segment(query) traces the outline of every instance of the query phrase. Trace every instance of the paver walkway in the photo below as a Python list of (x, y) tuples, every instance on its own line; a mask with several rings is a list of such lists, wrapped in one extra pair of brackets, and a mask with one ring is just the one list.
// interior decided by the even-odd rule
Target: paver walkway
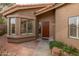
[(51, 54), (49, 49), (49, 45), (47, 44), (49, 44), (48, 40), (40, 40), (40, 42), (39, 42), (37, 47), (36, 48), (35, 53), (32, 55), (39, 56), (50, 56)]
[[(29, 41), (31, 42), (18, 43), (19, 44), (13, 43), (6, 43), (6, 49), (8, 50), (4, 51), (5, 56), (7, 54), (10, 56), (50, 56), (51, 55), (48, 43), (48, 40), (43, 40), (39, 39), (41, 40)], [(6, 39), (6, 37), (4, 37), (0, 39), (1, 40), (2, 39)]]

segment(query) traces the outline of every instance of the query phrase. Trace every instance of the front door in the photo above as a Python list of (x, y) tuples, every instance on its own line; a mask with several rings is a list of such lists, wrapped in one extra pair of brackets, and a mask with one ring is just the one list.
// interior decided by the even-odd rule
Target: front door
[(49, 22), (47, 21), (43, 22), (42, 23), (42, 38), (48, 38), (49, 36)]

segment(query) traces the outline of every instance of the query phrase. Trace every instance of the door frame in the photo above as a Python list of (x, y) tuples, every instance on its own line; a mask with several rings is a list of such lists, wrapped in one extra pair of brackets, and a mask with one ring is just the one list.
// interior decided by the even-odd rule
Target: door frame
[(48, 21), (41, 21), (43, 22), (39, 22), (39, 24), (41, 27), (41, 36), (39, 37), (44, 38), (50, 38), (48, 37), (43, 37), (43, 28), (42, 23), (45, 22), (49, 22), (49, 37), (50, 35), (50, 22)]

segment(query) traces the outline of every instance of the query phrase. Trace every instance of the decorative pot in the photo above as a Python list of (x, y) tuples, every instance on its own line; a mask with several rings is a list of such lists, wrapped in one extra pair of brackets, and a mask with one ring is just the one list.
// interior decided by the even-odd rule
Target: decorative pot
[(69, 53), (65, 52), (63, 52), (64, 57), (65, 56), (69, 56)]
[(56, 47), (53, 47), (51, 50), (52, 55), (55, 56), (60, 56), (61, 54), (61, 49)]

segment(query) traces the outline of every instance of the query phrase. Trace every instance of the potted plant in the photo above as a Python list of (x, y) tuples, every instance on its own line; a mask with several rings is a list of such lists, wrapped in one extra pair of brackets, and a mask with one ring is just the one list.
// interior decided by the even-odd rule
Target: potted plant
[(62, 49), (61, 49), (63, 45), (61, 42), (56, 41), (52, 41), (49, 43), (52, 55), (59, 56), (61, 55)]
[(49, 46), (51, 50), (51, 54), (55, 56), (71, 56), (69, 55), (74, 56), (72, 55), (76, 56), (79, 56), (79, 50), (71, 46), (69, 46), (65, 44), (61, 43), (63, 42), (55, 41), (51, 41), (49, 44)]

